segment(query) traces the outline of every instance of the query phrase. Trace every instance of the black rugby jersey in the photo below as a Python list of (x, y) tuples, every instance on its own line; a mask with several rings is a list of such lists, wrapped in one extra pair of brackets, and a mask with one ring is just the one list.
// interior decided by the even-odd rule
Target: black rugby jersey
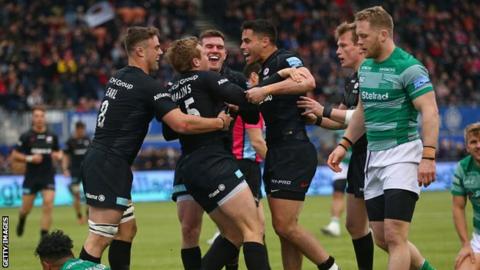
[(27, 163), (26, 167), (25, 178), (50, 178), (54, 177), (55, 171), (52, 160), (51, 156), (51, 152), (60, 150), (58, 142), (58, 137), (54, 134), (48, 130), (40, 133), (30, 130), (21, 135), (18, 143), (15, 149), (20, 152), (26, 155), (41, 154), (43, 159), (41, 163), (37, 164)]
[(90, 144), (90, 140), (86, 135), (85, 137), (79, 138), (72, 137), (68, 139), (66, 143), (64, 153), (69, 155), (70, 159), (69, 169), (72, 177), (80, 177), (81, 169), (81, 164), (86, 153), (87, 149)]
[[(238, 86), (216, 72), (210, 71), (189, 71), (177, 76), (175, 81), (171, 82), (168, 90), (173, 101), (175, 101), (183, 112), (192, 115), (199, 115), (203, 117), (216, 117), (220, 111), (225, 108), (225, 102), (245, 107), (250, 109), (244, 111), (255, 111), (255, 106), (247, 102), (243, 88)], [(180, 141), (183, 153), (189, 153), (197, 149), (202, 146), (213, 144), (220, 144), (225, 145), (225, 140), (228, 135), (225, 131), (214, 131), (209, 133), (190, 135), (178, 134)], [(241, 114), (248, 123), (257, 123), (259, 118), (257, 110), (256, 113)]]
[[(305, 120), (301, 115), (303, 109), (298, 108), (296, 103), (301, 95), (295, 94), (290, 95), (269, 95), (260, 105), (260, 110), (264, 118), (266, 126), (266, 137), (267, 145), (282, 140), (286, 137), (299, 133), (305, 134)], [(275, 73), (285, 68), (294, 67), (303, 67), (303, 61), (293, 53), (285, 50), (279, 49), (269, 56), (267, 60), (262, 64), (262, 68), (259, 75), (260, 79), (260, 86), (275, 83), (284, 79), (279, 76), (276, 76)], [(305, 136), (303, 139), (307, 139)]]
[[(355, 109), (358, 103), (360, 91), (359, 84), (358, 76), (357, 71), (350, 76), (345, 79), (345, 89), (343, 98), (342, 103), (349, 109)], [(358, 152), (359, 153), (365, 153), (366, 151), (368, 142), (367, 141), (366, 134), (363, 134), (352, 147), (354, 153)]]
[(136, 156), (140, 148), (147, 133), (150, 121), (155, 117), (159, 122), (164, 115), (177, 107), (168, 94), (159, 83), (139, 68), (131, 66), (126, 66), (118, 71), (110, 78), (106, 87), (106, 93), (102, 101), (100, 109), (98, 113), (95, 133), (92, 145), (101, 144), (104, 148), (108, 148), (110, 152), (119, 156), (131, 164)]

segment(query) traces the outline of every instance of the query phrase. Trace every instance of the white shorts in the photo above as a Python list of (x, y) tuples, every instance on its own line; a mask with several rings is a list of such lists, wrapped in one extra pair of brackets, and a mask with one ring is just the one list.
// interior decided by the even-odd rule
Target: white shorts
[(333, 174), (332, 181), (341, 180), (345, 180), (347, 179), (348, 169), (349, 165), (347, 163), (343, 162), (341, 162), (340, 165), (339, 165), (342, 170), (341, 172), (335, 173)]
[(418, 184), (418, 166), (421, 159), (422, 151), (422, 144), (420, 140), (405, 143), (390, 149), (382, 151), (368, 151), (367, 161), (365, 173), (365, 181), (364, 196), (365, 200), (371, 199), (383, 195), (385, 189), (399, 189), (411, 191), (420, 195), (420, 187)]
[(480, 253), (480, 235), (475, 232), (472, 233), (472, 238), (470, 242), (471, 246), (472, 249), (474, 253)]

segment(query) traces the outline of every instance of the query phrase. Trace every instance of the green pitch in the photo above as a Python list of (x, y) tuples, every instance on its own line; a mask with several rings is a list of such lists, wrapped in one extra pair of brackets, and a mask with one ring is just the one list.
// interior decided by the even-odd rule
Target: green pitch
[[(170, 202), (162, 203), (136, 203), (135, 210), (139, 229), (133, 246), (132, 263), (132, 269), (182, 269), (180, 257), (180, 231), (176, 215), (176, 209), (174, 203)], [(451, 195), (446, 192), (423, 193), (417, 206), (410, 234), (411, 240), (437, 269), (452, 269), (454, 260), (459, 248), (459, 243), (454, 228), (451, 216)], [(301, 224), (316, 235), (322, 244), (336, 259), (338, 264), (344, 269), (356, 269), (355, 257), (349, 236), (344, 228), (342, 236), (338, 238), (333, 238), (325, 236), (320, 233), (320, 227), (325, 225), (329, 220), (330, 197), (308, 197), (301, 218)], [(0, 214), (10, 216), (10, 269), (22, 270), (39, 269), (40, 265), (37, 258), (33, 254), (39, 239), (39, 228), (40, 208), (35, 208), (28, 218), (24, 236), (19, 239), (15, 234), (15, 226), (17, 222), (17, 209), (2, 209)], [(56, 207), (54, 211), (54, 217), (53, 228), (62, 229), (74, 239), (74, 254), (78, 255), (87, 233), (87, 225), (80, 226), (76, 222), (74, 212), (70, 207)], [(272, 269), (281, 269), (281, 262), (279, 244), (270, 224), (269, 212), (267, 212), (267, 243)], [(213, 234), (215, 229), (208, 217), (204, 215), (204, 222), (201, 240), (201, 247), (204, 253), (208, 248), (206, 241)], [(376, 248), (374, 269), (386, 269), (387, 258), (384, 252)], [(317, 269), (312, 263), (305, 259), (303, 269)], [(471, 224), (471, 208), (468, 207), (468, 223)], [(104, 255), (102, 262), (108, 264), (108, 258)], [(245, 269), (242, 257), (241, 262), (241, 269)]]

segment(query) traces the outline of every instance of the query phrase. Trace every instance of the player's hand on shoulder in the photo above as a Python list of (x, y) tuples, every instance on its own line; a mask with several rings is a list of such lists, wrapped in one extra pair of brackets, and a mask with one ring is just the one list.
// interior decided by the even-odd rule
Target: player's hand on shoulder
[(324, 108), (325, 107), (315, 100), (311, 98), (303, 96), (301, 96), (299, 100), (297, 102), (297, 106), (306, 110), (301, 114), (303, 115), (314, 114), (317, 116), (322, 116)]
[(222, 110), (217, 116), (218, 118), (222, 119), (223, 123), (223, 127), (222, 130), (228, 130), (230, 126), (230, 124), (233, 119), (230, 115), (226, 113)]
[(250, 103), (256, 104), (260, 104), (263, 100), (264, 101), (268, 94), (265, 88), (263, 87), (255, 87), (246, 91), (246, 95), (247, 99)]
[(435, 181), (435, 160), (426, 159), (422, 159), (420, 162), (418, 169), (418, 180), (419, 186), (421, 186), (428, 187), (431, 183)]

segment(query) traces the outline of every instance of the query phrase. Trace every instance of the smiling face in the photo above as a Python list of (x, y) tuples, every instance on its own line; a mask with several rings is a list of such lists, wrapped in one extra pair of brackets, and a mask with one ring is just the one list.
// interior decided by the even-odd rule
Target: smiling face
[(261, 36), (258, 34), (254, 33), (252, 29), (246, 29), (242, 31), (242, 42), (240, 48), (244, 57), (245, 57), (246, 64), (251, 64), (258, 61), (261, 61), (261, 52), (264, 47), (265, 39), (266, 37)]
[(382, 48), (381, 47), (381, 42), (380, 38), (381, 34), (379, 29), (372, 28), (369, 21), (364, 20), (356, 22), (356, 34), (358, 37), (358, 44), (361, 50), (365, 55), (366, 58), (377, 58), (381, 53)]
[(336, 53), (338, 57), (342, 67), (347, 68), (356, 68), (363, 58), (363, 54), (358, 44), (355, 44), (353, 40), (353, 35), (352, 31), (347, 31), (338, 37), (337, 45), (338, 47)]
[(202, 46), (203, 50), (206, 55), (208, 59), (208, 70), (219, 72), (222, 68), (224, 62), (227, 56), (224, 40), (220, 37), (204, 37), (201, 41)]

